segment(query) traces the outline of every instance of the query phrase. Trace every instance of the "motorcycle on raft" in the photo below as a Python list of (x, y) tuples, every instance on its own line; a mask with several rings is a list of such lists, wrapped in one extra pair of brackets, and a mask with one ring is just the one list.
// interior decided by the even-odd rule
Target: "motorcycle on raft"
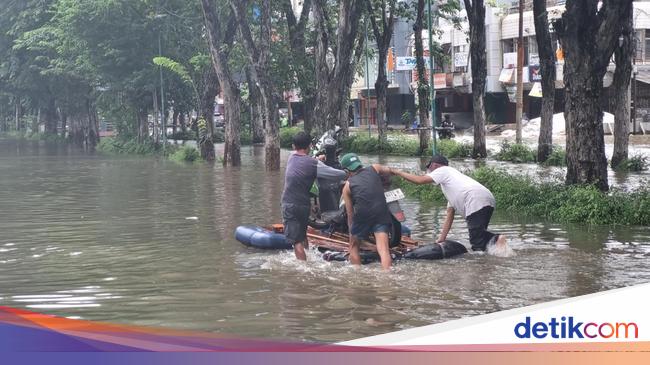
[[(422, 244), (418, 241), (410, 239), (410, 229), (401, 223), (405, 221), (404, 213), (399, 202), (405, 196), (400, 189), (391, 190), (391, 176), (382, 176), (387, 204), (390, 211), (393, 223), (389, 236), (389, 244), (394, 259), (436, 260), (448, 258), (464, 254), (468, 251), (465, 246), (458, 242), (449, 240), (439, 243)], [(341, 237), (345, 237), (349, 231), (347, 223), (347, 214), (341, 198), (344, 181), (331, 182), (326, 180), (319, 180), (312, 189), (313, 207), (308, 223), (311, 228), (319, 232), (318, 236), (327, 237), (337, 234)], [(235, 233), (235, 239), (247, 246), (264, 249), (292, 249), (281, 232), (254, 225), (237, 226)], [(314, 156), (326, 155), (324, 163), (333, 168), (342, 169), (339, 159), (339, 154), (343, 151), (340, 147), (341, 128), (337, 127), (333, 130), (328, 131), (315, 143)], [(323, 258), (328, 261), (347, 261), (348, 257), (346, 250), (331, 250), (317, 244), (319, 251), (323, 252)], [(361, 250), (360, 255), (363, 264), (379, 261), (378, 253), (371, 250)], [(369, 236), (368, 241), (374, 244), (374, 238)]]
[[(312, 189), (313, 207), (309, 222), (310, 226), (316, 229), (347, 233), (349, 229), (347, 225), (347, 215), (342, 198), (342, 191), (345, 181), (330, 182), (319, 179)], [(399, 245), (403, 235), (410, 236), (410, 230), (401, 223), (405, 221), (404, 212), (401, 207), (399, 201), (405, 197), (401, 189), (391, 189), (391, 176), (381, 176), (388, 207), (390, 211), (392, 220), (392, 228), (389, 233), (390, 247), (395, 247)], [(339, 145), (342, 130), (336, 125), (335, 129), (325, 132), (314, 145), (313, 153), (315, 157), (325, 155), (325, 164), (336, 169), (342, 169), (339, 159), (342, 150)], [(374, 243), (372, 236), (369, 240)]]

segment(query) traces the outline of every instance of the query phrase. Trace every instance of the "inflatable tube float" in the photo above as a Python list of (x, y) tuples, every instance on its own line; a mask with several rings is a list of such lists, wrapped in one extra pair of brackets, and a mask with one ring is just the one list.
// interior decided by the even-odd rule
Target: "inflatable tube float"
[(282, 234), (274, 232), (258, 226), (248, 225), (250, 226), (240, 226), (235, 229), (235, 239), (243, 244), (247, 246), (263, 249), (291, 249), (294, 247), (286, 242), (285, 236)]
[(468, 252), (466, 247), (460, 243), (455, 241), (447, 240), (445, 242), (423, 245), (407, 252), (403, 256), (404, 259), (424, 260), (436, 260), (454, 257)]

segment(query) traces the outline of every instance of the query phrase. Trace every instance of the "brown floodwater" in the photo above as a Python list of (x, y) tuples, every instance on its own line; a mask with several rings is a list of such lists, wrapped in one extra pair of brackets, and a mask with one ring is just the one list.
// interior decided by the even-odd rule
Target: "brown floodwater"
[[(505, 258), (476, 253), (437, 262), (398, 262), (391, 274), (382, 273), (377, 263), (355, 270), (345, 263), (326, 263), (313, 251), (308, 263), (298, 263), (288, 251), (259, 251), (245, 247), (233, 239), (234, 228), (242, 224), (266, 224), (280, 221), (280, 199), (284, 174), (264, 172), (263, 148), (244, 148), (242, 168), (224, 168), (219, 165), (199, 164), (186, 165), (152, 158), (91, 156), (63, 147), (36, 142), (0, 141), (0, 305), (16, 307), (60, 316), (119, 323), (227, 333), (251, 337), (336, 342), (636, 284), (650, 281), (650, 227), (610, 227), (560, 224), (522, 218), (511, 212), (497, 211), (491, 228), (508, 235), (515, 255)], [(420, 203), (409, 199), (403, 201), (408, 223), (416, 237), (429, 241), (444, 219), (444, 206)], [(416, 168), (418, 159), (392, 157), (369, 159), (397, 167)], [(463, 220), (457, 220), (449, 237), (467, 243), (466, 227)], [(644, 175), (621, 176), (619, 184), (644, 184)], [(527, 166), (530, 173), (547, 176), (558, 172)], [(464, 168), (473, 168), (473, 162), (453, 162)], [(522, 166), (504, 165), (508, 169), (519, 172)]]

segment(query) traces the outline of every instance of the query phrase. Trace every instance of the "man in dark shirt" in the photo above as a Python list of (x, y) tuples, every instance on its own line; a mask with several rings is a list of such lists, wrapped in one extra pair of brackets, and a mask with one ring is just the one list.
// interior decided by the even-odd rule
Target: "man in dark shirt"
[(349, 153), (342, 157), (341, 164), (344, 169), (349, 172), (350, 176), (343, 190), (343, 196), (346, 208), (350, 233), (350, 262), (354, 265), (361, 265), (359, 250), (361, 240), (367, 239), (370, 232), (374, 234), (377, 249), (383, 270), (389, 270), (392, 264), (392, 259), (390, 254), (388, 233), (391, 229), (392, 221), (389, 209), (387, 205), (382, 182), (380, 174), (390, 175), (390, 169), (377, 164), (364, 168), (357, 154)]
[(310, 213), (310, 190), (316, 179), (333, 180), (344, 180), (346, 176), (345, 172), (330, 167), (309, 155), (311, 139), (307, 133), (301, 131), (294, 136), (293, 143), (294, 152), (290, 156), (286, 166), (284, 190), (282, 196), (282, 211), (284, 227), (284, 232), (287, 242), (293, 245), (296, 258), (300, 260), (306, 260), (306, 254), (305, 250), (308, 246), (307, 233), (307, 225)]

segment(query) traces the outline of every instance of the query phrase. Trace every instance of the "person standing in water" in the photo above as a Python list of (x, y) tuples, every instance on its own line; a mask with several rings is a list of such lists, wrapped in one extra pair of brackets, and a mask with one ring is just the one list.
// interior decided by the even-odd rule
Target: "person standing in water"
[(427, 165), (427, 175), (420, 176), (407, 173), (402, 171), (391, 169), (393, 174), (401, 177), (410, 182), (417, 184), (435, 184), (440, 186), (444, 195), (448, 201), (446, 218), (441, 232), (437, 242), (445, 241), (453, 223), (456, 212), (466, 220), (469, 232), (470, 243), (473, 251), (485, 251), (490, 244), (502, 249), (506, 249), (506, 236), (488, 231), (488, 226), (496, 205), (494, 196), (487, 188), (468, 176), (449, 166), (446, 157), (435, 154)]
[(306, 249), (308, 248), (307, 229), (311, 208), (310, 190), (316, 179), (340, 181), (345, 179), (347, 175), (344, 171), (327, 166), (321, 161), (310, 156), (311, 138), (307, 133), (300, 131), (293, 138), (293, 147), (294, 151), (290, 156), (287, 163), (285, 175), (285, 182), (281, 202), (284, 227), (284, 234), (288, 243), (293, 245), (295, 255), (298, 260), (306, 260)]
[(390, 254), (388, 233), (392, 226), (392, 220), (385, 198), (382, 180), (380, 174), (390, 175), (390, 170), (386, 167), (376, 164), (364, 168), (358, 156), (352, 153), (347, 153), (341, 160), (341, 165), (350, 175), (343, 189), (342, 195), (345, 203), (349, 228), (350, 262), (354, 265), (361, 265), (359, 250), (361, 241), (367, 239), (370, 233), (374, 234), (377, 249), (383, 270), (389, 270), (392, 264), (392, 258)]

